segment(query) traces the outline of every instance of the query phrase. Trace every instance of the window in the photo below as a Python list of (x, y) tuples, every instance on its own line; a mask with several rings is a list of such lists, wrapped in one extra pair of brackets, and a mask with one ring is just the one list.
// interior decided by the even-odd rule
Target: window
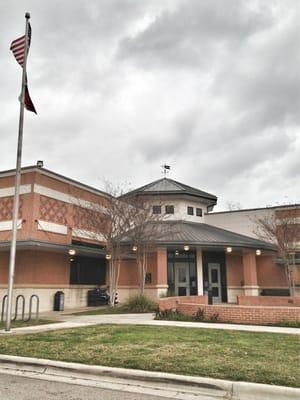
[(161, 206), (155, 205), (157, 206), (153, 206), (152, 210), (153, 214), (161, 214)]
[(196, 216), (202, 217), (202, 209), (200, 208), (196, 208)]
[(172, 205), (166, 205), (165, 210), (166, 214), (174, 214), (174, 206)]
[(188, 206), (187, 209), (187, 214), (190, 215), (194, 215), (194, 208), (190, 206)]
[(80, 284), (95, 285), (99, 286), (105, 283), (106, 269), (105, 264), (105, 260), (101, 259), (97, 259), (86, 257), (79, 256), (75, 257), (73, 261), (71, 261), (70, 270), (70, 284)]

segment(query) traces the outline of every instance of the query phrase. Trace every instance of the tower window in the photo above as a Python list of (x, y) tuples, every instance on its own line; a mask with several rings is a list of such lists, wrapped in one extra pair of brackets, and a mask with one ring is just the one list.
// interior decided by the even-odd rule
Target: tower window
[(154, 206), (153, 206), (152, 210), (153, 214), (161, 214), (161, 206), (156, 205)]
[(194, 208), (190, 206), (188, 206), (187, 209), (187, 214), (190, 215), (194, 215)]
[(167, 205), (166, 204), (165, 209), (166, 214), (174, 214), (174, 205)]
[(200, 208), (196, 208), (196, 216), (202, 217), (202, 209)]

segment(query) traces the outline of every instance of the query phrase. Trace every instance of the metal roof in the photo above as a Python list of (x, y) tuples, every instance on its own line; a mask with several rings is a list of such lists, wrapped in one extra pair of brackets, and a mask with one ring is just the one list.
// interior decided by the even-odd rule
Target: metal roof
[[(62, 253), (68, 254), (68, 250), (73, 249), (76, 251), (76, 255), (80, 255), (90, 257), (100, 258), (104, 258), (106, 253), (105, 249), (78, 245), (74, 244), (67, 244), (55, 243), (32, 239), (27, 240), (17, 240), (17, 250), (37, 250)], [(10, 241), (0, 241), (0, 251), (8, 251), (10, 247)]]
[[(226, 230), (203, 223), (196, 223), (183, 221), (177, 222), (167, 221), (169, 222), (156, 222), (157, 228), (155, 229), (156, 235), (155, 243), (169, 245), (196, 245), (206, 247), (223, 247), (244, 248), (252, 248), (266, 250), (276, 251), (276, 246), (270, 243)], [(129, 242), (128, 237), (123, 242)]]
[(217, 197), (214, 195), (192, 187), (182, 183), (176, 181), (169, 178), (162, 178), (158, 180), (150, 183), (134, 190), (125, 194), (124, 196), (135, 195), (137, 194), (142, 195), (156, 195), (183, 194), (203, 198), (211, 200), (215, 203), (217, 202)]

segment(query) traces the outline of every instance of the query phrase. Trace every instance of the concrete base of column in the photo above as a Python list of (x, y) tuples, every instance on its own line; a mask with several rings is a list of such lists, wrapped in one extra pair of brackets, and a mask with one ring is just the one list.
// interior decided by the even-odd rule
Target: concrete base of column
[(243, 289), (244, 287), (244, 292), (245, 296), (259, 296), (259, 286), (244, 286)]

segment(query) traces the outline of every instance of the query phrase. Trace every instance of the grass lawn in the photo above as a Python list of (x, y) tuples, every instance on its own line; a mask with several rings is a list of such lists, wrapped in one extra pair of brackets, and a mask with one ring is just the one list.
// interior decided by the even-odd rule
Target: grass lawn
[[(111, 306), (107, 306), (105, 305), (100, 308), (73, 313), (70, 315), (93, 315), (112, 314), (126, 314), (131, 313), (133, 314), (138, 312), (130, 310), (129, 310), (127, 305), (117, 305), (113, 307)], [(149, 313), (153, 312), (155, 311), (149, 311), (151, 312)]]
[[(25, 322), (20, 320), (14, 321), (12, 321), (11, 326), (11, 328), (17, 328), (36, 325), (41, 325), (59, 322), (60, 321), (55, 321), (39, 319), (38, 321), (34, 320), (27, 321)], [(1, 330), (5, 328), (5, 322), (0, 322), (0, 328)]]
[(96, 326), (19, 336), (0, 337), (0, 353), (43, 358), (88, 364), (149, 370), (236, 380), (240, 380), (296, 387), (300, 386), (300, 336), (295, 335), (229, 331), (206, 329), (121, 325), (100, 325)]

